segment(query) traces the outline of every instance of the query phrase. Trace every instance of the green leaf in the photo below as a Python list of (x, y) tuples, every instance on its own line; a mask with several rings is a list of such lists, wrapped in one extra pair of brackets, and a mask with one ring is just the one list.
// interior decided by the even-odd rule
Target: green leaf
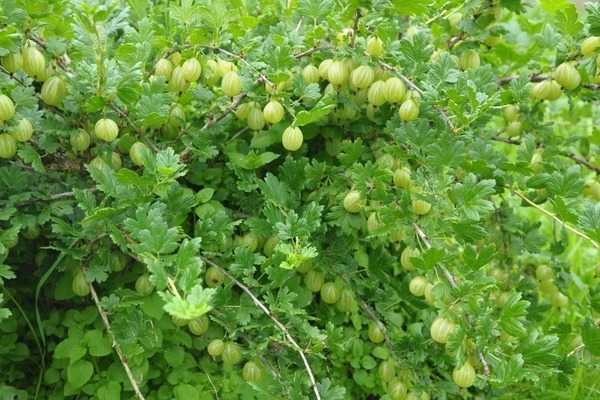
[(100, 330), (91, 330), (86, 333), (84, 337), (90, 354), (95, 357), (100, 357), (108, 355), (112, 353), (112, 347), (110, 341), (108, 337), (104, 336)]
[(598, 356), (600, 355), (600, 327), (589, 317), (581, 322), (581, 336), (586, 349), (593, 355)]
[(121, 398), (121, 385), (117, 382), (109, 381), (104, 385), (99, 387), (96, 393), (98, 400), (112, 400)]
[(471, 173), (466, 176), (461, 183), (457, 183), (454, 187), (454, 196), (457, 210), (462, 217), (470, 220), (477, 221), (486, 216), (486, 213), (492, 211), (494, 208), (492, 203), (489, 199), (491, 195), (495, 193), (496, 180), (482, 180), (478, 182), (476, 176)]
[(41, 173), (45, 173), (46, 171), (40, 156), (36, 150), (29, 144), (26, 143), (19, 146), (18, 154), (21, 159), (32, 166), (35, 171)]
[(575, 36), (579, 32), (581, 32), (584, 26), (579, 20), (579, 15), (577, 11), (576, 7), (573, 3), (566, 2), (566, 6), (557, 12), (556, 17), (556, 25), (559, 30), (564, 34), (570, 36)]
[(477, 248), (469, 243), (464, 249), (462, 256), (465, 264), (472, 270), (476, 270), (481, 268), (486, 265), (493, 260), (496, 254), (496, 248), (494, 244), (486, 245), (481, 248)]
[(320, 101), (309, 111), (301, 111), (297, 113), (295, 117), (294, 126), (299, 127), (307, 125), (321, 120), (327, 115), (333, 111), (336, 105), (328, 96)]
[(94, 368), (92, 363), (88, 361), (84, 360), (78, 360), (68, 366), (67, 371), (67, 376), (68, 382), (76, 388), (80, 388), (88, 382), (94, 372)]
[(600, 36), (600, 7), (598, 3), (586, 2), (584, 6), (587, 13), (586, 21), (589, 25), (588, 31), (590, 35)]
[(521, 337), (526, 331), (524, 326), (520, 318), (527, 316), (527, 310), (530, 305), (530, 302), (521, 300), (521, 293), (513, 293), (503, 306), (500, 321), (501, 326), (506, 333), (512, 336)]
[(336, 3), (332, 0), (298, 0), (298, 13), (303, 16), (311, 19), (316, 20), (329, 16), (333, 11)]
[(584, 210), (580, 213), (579, 220), (580, 224), (585, 233), (593, 240), (597, 243), (600, 243), (600, 204), (596, 203), (597, 204), (586, 203)]
[(344, 400), (346, 392), (346, 388), (339, 386), (333, 386), (329, 378), (326, 378), (320, 382), (317, 382), (317, 387), (320, 393), (323, 400)]
[(389, 6), (394, 12), (400, 15), (404, 15), (408, 16), (413, 15), (419, 16), (422, 15), (426, 15), (428, 11), (428, 6), (432, 5), (435, 2), (432, 0), (392, 0)]
[(581, 175), (580, 167), (577, 165), (569, 168), (565, 171), (555, 171), (550, 176), (547, 183), (547, 189), (551, 194), (568, 198), (580, 195), (585, 185), (585, 182)]
[(132, 106), (136, 104), (142, 90), (141, 82), (143, 77), (140, 69), (141, 67), (141, 63), (137, 63), (130, 67), (130, 70), (123, 75), (120, 81), (117, 85), (117, 96), (126, 106)]
[(547, 365), (558, 360), (558, 356), (555, 351), (559, 341), (557, 337), (553, 336), (540, 336), (540, 333), (536, 331), (531, 331), (527, 337), (522, 340), (515, 350), (518, 353), (522, 354), (526, 364), (533, 363)]
[(197, 318), (209, 312), (212, 308), (210, 302), (215, 290), (208, 288), (204, 288), (200, 285), (195, 285), (190, 291), (185, 298), (177, 297), (169, 292), (159, 292), (161, 298), (165, 301), (164, 310), (174, 316), (185, 319), (192, 319)]
[(448, 259), (448, 254), (444, 248), (431, 247), (423, 252), (419, 257), (412, 257), (411, 260), (415, 267), (423, 270), (428, 271), (433, 268), (438, 263)]

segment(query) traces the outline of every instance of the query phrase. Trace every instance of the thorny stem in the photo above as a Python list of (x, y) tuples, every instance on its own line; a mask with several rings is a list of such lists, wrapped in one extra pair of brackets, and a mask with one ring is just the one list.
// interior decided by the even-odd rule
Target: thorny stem
[(317, 387), (313, 372), (304, 353), (300, 347), (290, 334), (288, 330), (262, 302), (253, 294), (251, 290), (240, 282), (227, 271), (206, 257), (201, 257), (205, 262), (219, 270), (233, 282), (237, 286), (241, 289), (250, 297), (257, 307), (261, 309), (275, 324), (283, 333), (286, 339), (296, 350), (302, 359), (310, 379), (311, 385), (317, 400), (321, 400), (321, 397)]
[[(576, 155), (570, 152), (560, 152), (559, 154), (560, 156), (570, 158), (578, 164), (583, 166), (593, 171), (598, 175), (600, 175), (600, 167), (593, 164), (587, 160)], [(492, 140), (504, 143), (515, 145), (520, 145), (521, 141), (514, 139), (505, 138), (497, 136), (493, 136)]]
[(121, 117), (125, 119), (127, 123), (137, 134), (141, 136), (148, 145), (154, 152), (158, 152), (159, 150), (154, 144), (131, 120), (125, 112), (120, 109), (112, 102), (108, 102), (109, 107), (117, 113)]
[[(375, 323), (382, 334), (383, 334), (386, 345), (391, 354), (395, 354), (392, 345), (391, 341), (386, 333), (384, 326), (373, 310), (361, 297), (355, 296), (357, 299), (361, 307), (369, 316)], [(348, 279), (345, 275), (338, 275), (341, 280), (346, 284), (346, 286), (350, 287), (350, 283)], [(398, 358), (396, 361), (399, 362)]]
[(27, 85), (25, 81), (24, 81), (13, 73), (12, 73), (7, 70), (2, 66), (0, 66), (0, 71), (6, 74), (11, 78), (18, 82), (19, 83), (23, 86), (27, 87)]
[[(432, 247), (426, 235), (420, 228), (416, 223), (413, 223), (413, 227), (418, 236), (419, 236), (427, 248), (428, 250)], [(444, 267), (440, 266), (443, 272), (450, 284), (453, 288), (457, 286), (456, 282), (456, 278)], [(482, 353), (480, 350), (477, 350), (479, 358), (483, 366), (485, 376), (490, 374), (489, 366)], [(470, 328), (472, 327), (469, 314), (465, 312), (465, 317), (468, 327)]]
[(276, 85), (270, 81), (268, 79), (266, 76), (255, 68), (247, 61), (240, 56), (229, 51), (223, 49), (219, 47), (212, 47), (211, 45), (210, 49), (218, 51), (230, 57), (232, 57), (238, 60), (244, 64), (256, 73), (257, 73), (259, 77), (258, 81), (265, 83), (274, 89), (276, 89)]
[(568, 225), (553, 213), (547, 210), (535, 203), (529, 199), (524, 195), (518, 191), (513, 189), (513, 193), (522, 199), (531, 206), (535, 208), (551, 218), (558, 223), (563, 227), (578, 236), (589, 241), (592, 245), (598, 249), (600, 249), (600, 245), (594, 240), (579, 230)]
[(111, 326), (106, 313), (100, 305), (99, 299), (97, 294), (91, 282), (87, 282), (90, 290), (91, 296), (98, 310), (102, 320), (108, 333), (111, 338), (112, 346), (116, 351), (131, 384), (136, 396), (139, 400), (146, 400), (142, 394), (125, 357), (121, 351), (120, 347), (113, 334), (111, 328)]
[[(415, 90), (419, 94), (423, 95), (425, 92), (417, 86), (409, 79), (401, 73), (400, 73), (398, 69), (384, 62), (380, 61), (379, 64), (384, 68), (397, 74), (399, 78), (403, 80), (411, 89)], [(442, 117), (446, 122), (452, 131), (456, 131), (456, 128), (447, 115), (442, 109), (438, 108), (438, 111)]]
[(314, 47), (310, 49), (300, 53), (295, 54), (294, 57), (295, 59), (299, 59), (312, 54), (319, 51), (325, 50), (329, 50), (334, 48), (334, 46), (330, 45), (324, 45), (326, 46), (322, 46)]

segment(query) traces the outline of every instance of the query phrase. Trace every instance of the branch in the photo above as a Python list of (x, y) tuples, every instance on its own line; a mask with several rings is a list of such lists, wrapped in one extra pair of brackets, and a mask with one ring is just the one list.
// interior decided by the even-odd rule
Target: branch
[(312, 388), (316, 396), (316, 400), (321, 400), (321, 399), (312, 370), (304, 353), (300, 347), (290, 334), (288, 330), (261, 301), (253, 294), (251, 290), (240, 282), (227, 271), (206, 257), (202, 257), (203, 261), (214, 267), (220, 271), (232, 281), (237, 286), (241, 289), (250, 297), (257, 307), (261, 309), (275, 324), (282, 332), (289, 343), (298, 351), (308, 373)]
[[(55, 57), (56, 61), (57, 59), (57, 64), (66, 72), (72, 73), (72, 71), (68, 68), (66, 60), (69, 60), (67, 56), (66, 55), (59, 57)], [(34, 36), (28, 30), (27, 35), (28, 39), (29, 39), (37, 44), (45, 50), (47, 51), (47, 46), (45, 42), (41, 39), (38, 38)]]
[[(141, 392), (137, 383), (129, 366), (126, 358), (121, 351), (118, 343), (112, 333), (111, 326), (106, 313), (100, 305), (99, 299), (95, 290), (91, 282), (87, 282), (90, 289), (91, 296), (98, 310), (102, 320), (106, 328), (107, 332), (111, 338), (112, 342), (112, 346), (117, 353), (132, 386), (136, 397), (140, 400), (145, 400), (145, 399)], [(82, 271), (85, 273), (82, 267)]]
[(350, 47), (354, 48), (357, 35), (358, 35), (359, 21), (362, 16), (361, 10), (359, 6), (356, 10), (355, 15), (353, 28), (351, 40), (350, 45)]
[(18, 77), (13, 73), (12, 73), (7, 70), (2, 66), (0, 66), (0, 71), (6, 74), (12, 79), (13, 79), (19, 83), (23, 86), (27, 87), (28, 86), (25, 81)]
[[(426, 235), (419, 227), (416, 223), (413, 223), (413, 227), (418, 235), (424, 243), (428, 250), (432, 247)], [(443, 272), (447, 279), (450, 283), (453, 288), (457, 286), (456, 279), (445, 267), (441, 266)], [(482, 363), (485, 375), (490, 375), (489, 365), (483, 356), (482, 352), (479, 350), (477, 350), (479, 358)], [(465, 317), (469, 330), (472, 326), (469, 314), (465, 312)]]
[(600, 167), (595, 165), (591, 163), (587, 160), (583, 158), (579, 157), (574, 154), (569, 152), (564, 152), (566, 153), (560, 153), (560, 155), (571, 159), (577, 163), (584, 166), (600, 175)]
[[(375, 323), (382, 334), (383, 334), (386, 345), (391, 354), (395, 355), (392, 345), (392, 343), (388, 336), (382, 323), (377, 316), (374, 311), (361, 297), (355, 296), (362, 308), (369, 316)], [(346, 285), (346, 286), (350, 287), (350, 283), (348, 279), (345, 275), (341, 274), (340, 273), (339, 277)], [(396, 360), (399, 364), (399, 360), (396, 356)]]
[[(593, 171), (600, 176), (600, 167), (593, 164), (587, 160), (576, 155), (570, 152), (560, 152), (559, 155), (565, 157), (570, 158), (578, 164), (583, 166)], [(492, 136), (492, 140), (509, 144), (516, 145), (520, 145), (521, 141), (514, 139), (509, 139), (497, 136)]]
[(121, 117), (125, 119), (126, 121), (136, 133), (141, 136), (144, 140), (154, 152), (158, 152), (159, 150), (135, 124), (131, 120), (125, 112), (120, 109), (112, 102), (108, 102), (109, 107), (117, 113)]
[(218, 47), (209, 46), (210, 49), (219, 51), (227, 56), (235, 58), (243, 63), (252, 70), (259, 75), (258, 83), (263, 82), (270, 86), (274, 89), (278, 86), (271, 82), (264, 74), (259, 71), (251, 64), (242, 57), (231, 52)]
[[(415, 90), (419, 94), (423, 95), (425, 92), (417, 86), (405, 76), (401, 73), (400, 73), (398, 69), (381, 61), (379, 63), (382, 67), (391, 71), (397, 74), (399, 78), (403, 80), (411, 89)], [(456, 128), (447, 115), (442, 109), (438, 108), (438, 110), (441, 116), (446, 122), (452, 131), (456, 131)]]
[(306, 51), (299, 53), (295, 54), (294, 57), (295, 59), (299, 59), (312, 54), (319, 51), (324, 50), (329, 50), (334, 48), (334, 46), (330, 45), (324, 45), (326, 46), (322, 46), (314, 47)]
[(561, 225), (566, 229), (570, 231), (576, 235), (581, 237), (589, 241), (592, 245), (598, 249), (600, 249), (600, 245), (594, 240), (579, 230), (568, 225), (553, 213), (536, 204), (521, 193), (519, 191), (512, 189), (513, 193), (522, 199), (531, 206), (537, 209), (543, 213), (550, 217)]

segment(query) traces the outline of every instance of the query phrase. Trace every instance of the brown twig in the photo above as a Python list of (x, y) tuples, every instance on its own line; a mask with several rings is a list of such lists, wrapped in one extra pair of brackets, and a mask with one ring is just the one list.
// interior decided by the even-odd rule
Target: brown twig
[(13, 73), (12, 73), (7, 70), (2, 66), (0, 66), (0, 71), (6, 74), (12, 79), (13, 79), (19, 83), (23, 86), (27, 87), (28, 86), (25, 81), (18, 77)]
[(158, 152), (159, 150), (150, 139), (148, 139), (146, 135), (134, 124), (125, 112), (120, 109), (112, 102), (108, 102), (108, 106), (127, 122), (128, 125), (134, 130), (136, 134), (140, 135), (148, 145), (154, 152)]
[[(413, 223), (413, 227), (418, 236), (419, 236), (427, 248), (428, 250), (432, 247), (426, 235), (420, 228), (416, 223)], [(456, 279), (444, 266), (440, 266), (446, 278), (449, 282), (454, 289), (457, 285), (456, 283)], [(479, 350), (477, 350), (479, 358), (482, 363), (485, 375), (490, 375), (489, 365), (483, 356), (482, 352)], [(467, 324), (468, 328), (472, 327), (469, 314), (465, 312), (465, 317)]]
[(227, 271), (209, 259), (202, 256), (203, 261), (214, 267), (220, 271), (232, 281), (237, 286), (245, 292), (249, 296), (256, 306), (262, 310), (275, 324), (282, 332), (286, 339), (299, 354), (303, 361), (311, 383), (311, 386), (315, 394), (317, 400), (321, 400), (321, 396), (317, 387), (313, 372), (303, 351), (290, 334), (288, 330), (262, 302), (253, 294), (251, 290), (240, 282)]
[(121, 351), (120, 346), (112, 333), (111, 326), (106, 313), (102, 308), (97, 294), (91, 282), (87, 282), (90, 290), (91, 296), (98, 310), (100, 315), (108, 334), (111, 338), (112, 342), (112, 346), (116, 351), (131, 384), (136, 396), (140, 400), (145, 400), (145, 399), (139, 388), (138, 383), (137, 383), (129, 366), (126, 358)]

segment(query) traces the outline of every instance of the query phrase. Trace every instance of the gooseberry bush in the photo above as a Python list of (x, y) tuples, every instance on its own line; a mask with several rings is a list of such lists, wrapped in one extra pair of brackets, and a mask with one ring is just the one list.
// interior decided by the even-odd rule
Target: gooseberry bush
[(600, 181), (600, 108), (600, 7), (589, 2), (581, 12), (565, 0), (282, 1), (250, 0), (98, 1), (0, 0), (0, 379), (1, 399), (349, 399), (418, 400), (433, 399), (598, 398), (600, 339)]

